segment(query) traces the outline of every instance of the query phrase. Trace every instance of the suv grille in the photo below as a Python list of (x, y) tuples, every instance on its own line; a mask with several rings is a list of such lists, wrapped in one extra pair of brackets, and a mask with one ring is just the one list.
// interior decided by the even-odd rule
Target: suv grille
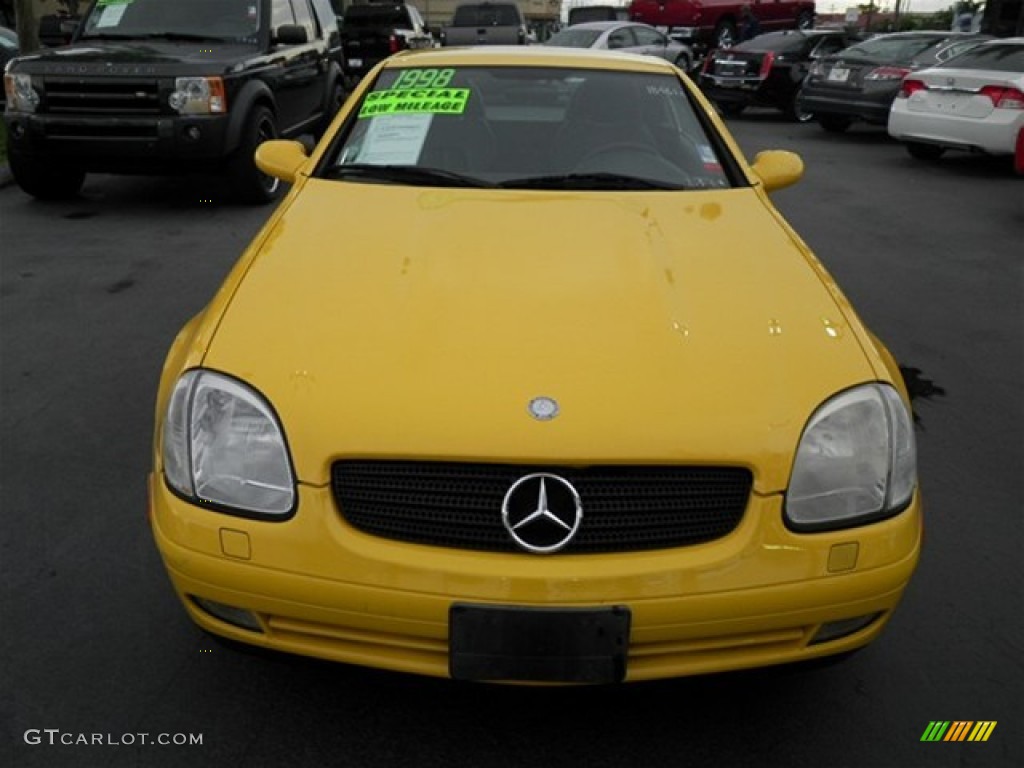
[(108, 78), (78, 79), (49, 77), (45, 79), (46, 111), (53, 114), (80, 115), (160, 115), (159, 82), (154, 79), (128, 79)]
[(744, 513), (752, 485), (752, 474), (743, 468), (652, 466), (554, 467), (395, 461), (340, 461), (332, 466), (332, 483), (335, 499), (344, 518), (359, 530), (385, 538), (434, 546), (489, 551), (520, 551), (502, 524), (502, 502), (509, 488), (524, 475), (543, 471), (563, 477), (577, 489), (583, 508), (583, 521), (575, 537), (562, 553), (624, 552), (686, 546), (721, 538), (736, 528)]

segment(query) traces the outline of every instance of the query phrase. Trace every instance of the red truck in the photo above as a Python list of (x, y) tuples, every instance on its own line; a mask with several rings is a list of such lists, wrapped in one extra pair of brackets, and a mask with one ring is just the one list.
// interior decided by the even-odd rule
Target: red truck
[(698, 49), (727, 48), (739, 41), (742, 27), (742, 10), (746, 5), (757, 20), (760, 32), (797, 28), (811, 28), (815, 22), (815, 0), (632, 0), (629, 10), (630, 19), (655, 26), (669, 28), (671, 36), (686, 42)]

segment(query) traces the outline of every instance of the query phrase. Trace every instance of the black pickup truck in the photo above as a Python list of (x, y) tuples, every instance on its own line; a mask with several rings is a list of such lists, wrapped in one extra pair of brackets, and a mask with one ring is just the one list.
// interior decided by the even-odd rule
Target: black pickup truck
[(279, 194), (279, 182), (257, 170), (252, 156), (258, 143), (276, 137), (292, 138), (324, 130), (345, 96), (339, 31), (329, 0), (96, 0), (83, 18), (70, 45), (16, 58), (5, 75), (9, 164), (15, 180), (24, 191), (42, 200), (76, 196), (88, 172), (119, 173), (207, 172), (226, 176), (238, 198), (251, 203), (269, 202)]
[(380, 61), (401, 50), (434, 47), (435, 41), (418, 9), (413, 5), (397, 0), (349, 5), (340, 28), (346, 67), (346, 74), (350, 79), (350, 85), (354, 85)]

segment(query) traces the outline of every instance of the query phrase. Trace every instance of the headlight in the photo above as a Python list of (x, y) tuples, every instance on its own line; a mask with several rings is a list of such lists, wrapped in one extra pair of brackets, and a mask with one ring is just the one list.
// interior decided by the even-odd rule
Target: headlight
[(295, 501), (294, 481), (283, 433), (271, 408), (261, 396), (241, 382), (213, 372), (196, 370), (185, 373), (178, 381), (171, 396), (163, 429), (163, 467), (167, 483), (186, 498), (243, 512), (269, 516), (285, 516), (292, 512)]
[(169, 105), (180, 114), (216, 114), (225, 113), (227, 109), (223, 80), (219, 77), (180, 77), (175, 79), (175, 90), (168, 98)]
[(911, 416), (894, 388), (887, 385), (870, 383), (837, 395), (818, 408), (805, 428), (798, 447), (786, 499), (785, 512), (787, 521), (794, 530), (808, 531), (849, 527), (896, 514), (908, 505), (916, 486), (916, 453)]
[(23, 112), (34, 113), (40, 102), (40, 97), (33, 87), (31, 75), (25, 74), (5, 74), (4, 83), (8, 110), (12, 112)]

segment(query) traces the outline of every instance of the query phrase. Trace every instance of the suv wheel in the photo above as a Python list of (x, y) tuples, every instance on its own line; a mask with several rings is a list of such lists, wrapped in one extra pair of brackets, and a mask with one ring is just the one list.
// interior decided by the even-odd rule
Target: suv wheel
[(62, 167), (30, 158), (12, 151), (9, 156), (10, 170), (15, 180), (24, 192), (40, 200), (66, 200), (77, 196), (84, 181), (85, 172), (72, 168)]
[(279, 179), (265, 174), (256, 167), (254, 157), (256, 148), (263, 142), (277, 138), (278, 134), (273, 113), (266, 106), (256, 106), (249, 113), (243, 126), (241, 143), (228, 162), (228, 173), (233, 190), (241, 201), (250, 204), (266, 204), (277, 198), (281, 190), (281, 183)]
[(324, 135), (339, 110), (344, 103), (346, 96), (346, 91), (343, 82), (343, 78), (338, 78), (332, 85), (328, 98), (325, 112), (317, 129), (315, 137), (319, 140)]
[(736, 25), (730, 20), (726, 19), (719, 22), (714, 32), (715, 47), (720, 48), (731, 48), (737, 41)]

